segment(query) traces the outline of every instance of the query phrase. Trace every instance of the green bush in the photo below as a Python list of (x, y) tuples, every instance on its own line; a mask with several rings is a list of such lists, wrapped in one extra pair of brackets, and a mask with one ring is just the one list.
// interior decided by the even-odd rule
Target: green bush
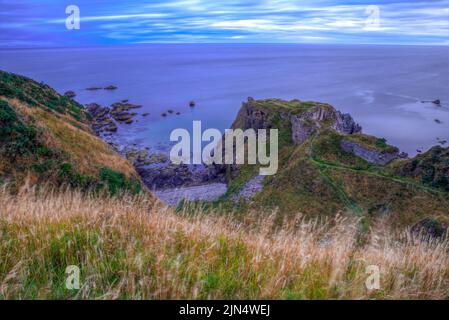
[(107, 184), (108, 190), (112, 195), (116, 194), (120, 191), (129, 191), (132, 193), (137, 193), (141, 192), (141, 188), (139, 183), (132, 179), (127, 179), (124, 174), (115, 171), (107, 167), (103, 167), (100, 172), (100, 178), (103, 182)]
[(36, 138), (36, 131), (33, 127), (25, 125), (18, 117), (16, 113), (8, 103), (4, 101), (0, 101), (0, 141), (3, 143), (0, 145), (0, 149), (8, 158), (14, 159), (18, 156), (24, 155), (35, 152), (38, 146)]

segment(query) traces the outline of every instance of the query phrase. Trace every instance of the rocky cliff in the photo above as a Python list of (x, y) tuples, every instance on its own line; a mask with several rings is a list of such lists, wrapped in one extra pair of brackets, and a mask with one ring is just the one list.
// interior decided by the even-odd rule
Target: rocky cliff
[(361, 128), (350, 115), (341, 113), (330, 105), (316, 102), (305, 102), (298, 100), (286, 101), (278, 99), (256, 100), (250, 98), (244, 103), (233, 125), (234, 128), (248, 129), (279, 128), (279, 170), (277, 174), (263, 179), (257, 178), (258, 169), (248, 165), (238, 166), (234, 172), (226, 197), (230, 201), (239, 201), (239, 208), (255, 209), (276, 207), (285, 215), (299, 212), (312, 215), (332, 215), (339, 211), (354, 214), (368, 220), (384, 217), (393, 223), (414, 225), (423, 219), (449, 221), (449, 196), (447, 192), (447, 167), (442, 163), (449, 163), (448, 150), (438, 148), (414, 159), (409, 159), (395, 147), (388, 145), (385, 139), (363, 134)]
[[(253, 129), (265, 129), (276, 128), (280, 125), (289, 127), (291, 128), (292, 140), (294, 144), (302, 144), (312, 135), (325, 128), (332, 128), (338, 132), (349, 134), (361, 132), (362, 128), (352, 118), (349, 114), (344, 114), (334, 109), (331, 105), (315, 102), (303, 102), (299, 100), (285, 101), (277, 99), (273, 99), (258, 101), (248, 97), (248, 101), (243, 103), (241, 109), (233, 126), (234, 128)], [(267, 104), (273, 106), (267, 108)]]

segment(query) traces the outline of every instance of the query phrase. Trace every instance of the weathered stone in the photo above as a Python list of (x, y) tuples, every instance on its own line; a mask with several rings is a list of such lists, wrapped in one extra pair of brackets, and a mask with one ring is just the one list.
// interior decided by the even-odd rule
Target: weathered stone
[[(309, 109), (301, 112), (297, 112), (293, 109), (290, 111), (281, 112), (275, 109), (273, 110), (259, 104), (253, 98), (248, 98), (247, 102), (243, 103), (241, 111), (239, 112), (238, 121), (244, 130), (251, 128), (256, 130), (261, 129), (265, 129), (276, 128), (277, 123), (273, 123), (273, 119), (280, 118), (281, 121), (290, 121), (292, 129), (292, 139), (295, 144), (301, 144), (306, 140), (314, 133), (321, 128), (326, 127), (330, 127), (339, 132), (346, 134), (352, 134), (361, 132), (362, 128), (353, 119), (349, 114), (344, 114), (336, 110), (329, 105), (317, 103), (309, 107)], [(292, 102), (302, 103), (298, 100), (293, 100)], [(277, 117), (272, 117), (274, 112)]]
[(97, 135), (100, 135), (106, 132), (110, 133), (115, 132), (119, 129), (111, 117), (110, 113), (110, 109), (106, 107), (102, 107), (100, 104), (92, 103), (88, 105), (87, 104), (86, 108), (93, 118), (92, 123), (92, 128)]
[(354, 121), (351, 115), (349, 114), (342, 114), (341, 112), (337, 111), (336, 118), (335, 122), (332, 127), (337, 131), (346, 134), (351, 134), (358, 133), (362, 131), (362, 127)]
[(372, 164), (384, 166), (391, 162), (399, 157), (399, 152), (397, 151), (391, 153), (384, 151), (380, 151), (372, 149), (367, 148), (358, 143), (354, 141), (351, 141), (347, 139), (342, 139), (341, 144), (342, 149), (347, 152), (352, 153), (357, 156)]

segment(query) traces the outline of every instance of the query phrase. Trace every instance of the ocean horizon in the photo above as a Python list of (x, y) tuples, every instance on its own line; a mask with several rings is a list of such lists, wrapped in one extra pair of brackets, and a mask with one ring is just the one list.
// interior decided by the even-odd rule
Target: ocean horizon
[[(164, 149), (170, 144), (170, 132), (177, 128), (191, 129), (193, 120), (202, 120), (203, 129), (216, 128), (222, 131), (230, 127), (243, 101), (250, 97), (257, 99), (273, 98), (296, 99), (329, 103), (342, 112), (349, 113), (362, 126), (365, 133), (386, 138), (389, 143), (412, 155), (428, 149), (449, 137), (449, 91), (447, 87), (449, 63), (448, 47), (442, 46), (336, 45), (254, 44), (236, 45), (218, 44), (160, 44), (156, 45), (141, 45), (23, 49), (0, 49), (0, 69), (24, 75), (46, 83), (55, 88), (61, 93), (72, 89), (76, 94), (75, 100), (83, 104), (96, 103), (107, 106), (123, 100), (143, 106), (133, 125), (121, 124), (115, 138), (121, 143)], [(88, 87), (115, 85), (119, 89), (112, 91), (88, 91)], [(441, 100), (442, 106), (438, 107), (429, 102), (437, 99)], [(195, 108), (189, 106), (190, 100), (195, 102)]]

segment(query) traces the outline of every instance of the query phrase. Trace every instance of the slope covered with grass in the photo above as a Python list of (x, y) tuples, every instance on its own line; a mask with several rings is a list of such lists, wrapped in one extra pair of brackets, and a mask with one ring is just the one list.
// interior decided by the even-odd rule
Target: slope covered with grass
[[(279, 209), (281, 214), (288, 216), (299, 212), (312, 216), (324, 215), (332, 216), (339, 212), (363, 218), (366, 223), (379, 218), (384, 217), (397, 226), (413, 225), (427, 218), (435, 219), (442, 225), (449, 226), (449, 198), (448, 153), (445, 149), (438, 147), (416, 158), (404, 160), (398, 159), (384, 166), (373, 164), (350, 152), (343, 150), (342, 141), (349, 141), (358, 145), (366, 150), (381, 153), (398, 153), (398, 149), (387, 144), (386, 140), (361, 133), (347, 134), (337, 131), (333, 122), (338, 112), (331, 106), (317, 102), (285, 101), (279, 99), (257, 100), (250, 100), (242, 106), (233, 128), (248, 129), (270, 128), (279, 130), (279, 169), (276, 175), (265, 178), (263, 188), (251, 201), (242, 200), (236, 205), (241, 210), (261, 209), (260, 211)], [(241, 165), (231, 181), (229, 191), (219, 203), (228, 205), (231, 200), (257, 172), (255, 166)], [(303, 116), (301, 131), (306, 137), (302, 143), (295, 143), (291, 118)]]
[[(205, 215), (194, 209), (177, 213), (153, 203), (152, 199), (142, 195), (99, 198), (72, 191), (37, 192), (25, 189), (13, 196), (3, 188), (0, 193), (0, 298), (7, 299), (43, 298), (62, 299), (314, 299), (369, 299), (417, 298), (446, 299), (449, 294), (449, 266), (447, 241), (429, 241), (407, 231), (392, 231), (381, 220), (367, 232), (361, 234), (358, 219), (344, 218), (338, 215), (331, 219), (305, 219), (298, 216), (281, 225), (274, 222), (275, 216), (272, 212), (250, 214), (239, 220), (219, 211)], [(66, 290), (66, 267), (72, 265), (80, 267), (80, 290)], [(369, 275), (366, 268), (372, 264), (380, 268), (380, 290), (367, 290), (365, 283)]]
[(90, 128), (90, 116), (79, 103), (60, 95), (45, 84), (38, 83), (28, 78), (1, 71), (0, 72), (0, 182), (8, 182), (12, 189), (18, 189), (27, 178), (32, 184), (51, 183), (55, 185), (69, 185), (75, 188), (86, 190), (95, 190), (106, 189), (113, 193), (119, 190), (126, 190), (137, 192), (142, 189), (139, 177), (130, 163), (123, 159), (108, 145), (95, 135)]

